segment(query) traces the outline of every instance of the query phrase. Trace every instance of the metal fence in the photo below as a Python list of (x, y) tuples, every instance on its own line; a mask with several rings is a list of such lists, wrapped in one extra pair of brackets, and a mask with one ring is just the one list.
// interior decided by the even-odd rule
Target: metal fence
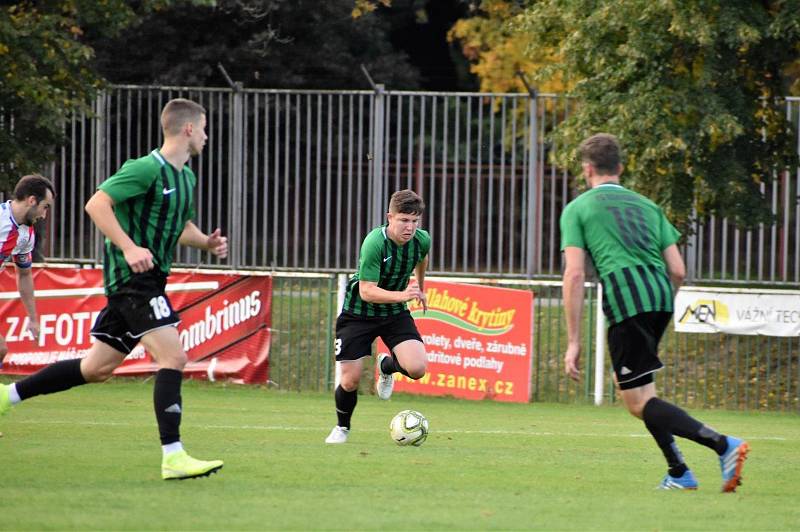
[[(434, 235), (430, 266), (433, 272), (528, 278), (558, 276), (561, 265), (558, 219), (565, 204), (576, 194), (569, 174), (546, 163), (552, 147), (546, 134), (574, 110), (575, 100), (552, 94), (539, 95), (378, 91), (302, 91), (206, 89), (202, 88), (114, 86), (95, 102), (94, 116), (78, 115), (64, 126), (69, 143), (60, 149), (51, 170), (60, 192), (50, 225), (47, 255), (59, 259), (99, 262), (99, 237), (81, 208), (98, 183), (114, 172), (127, 158), (142, 156), (162, 142), (158, 116), (163, 105), (173, 97), (191, 97), (207, 108), (209, 141), (204, 153), (191, 162), (200, 179), (196, 200), (199, 226), (208, 231), (220, 225), (231, 239), (231, 258), (217, 266), (315, 271), (339, 271), (355, 269), (361, 236), (382, 221), (390, 192), (408, 186), (420, 192), (428, 203), (424, 224)], [(800, 205), (798, 201), (799, 169), (761, 185), (777, 217), (776, 225), (745, 233), (726, 220), (700, 220), (686, 250), (688, 267), (694, 280), (800, 283)], [(787, 99), (786, 116), (800, 126), (800, 99)], [(178, 259), (187, 265), (200, 260), (196, 250), (181, 249)]]
[[(587, 305), (584, 381), (577, 385), (564, 376), (562, 362), (566, 334), (558, 283), (532, 283), (524, 279), (556, 277), (561, 271), (558, 218), (565, 204), (576, 195), (572, 176), (548, 164), (551, 146), (547, 134), (575, 109), (576, 101), (555, 94), (537, 95), (372, 91), (296, 91), (114, 86), (95, 102), (92, 115), (75, 115), (63, 128), (69, 142), (59, 150), (50, 171), (60, 192), (47, 231), (45, 253), (50, 259), (100, 263), (101, 239), (81, 208), (100, 182), (113, 173), (126, 159), (146, 154), (162, 142), (158, 117), (162, 107), (171, 97), (190, 97), (207, 109), (209, 144), (191, 164), (200, 178), (196, 199), (199, 226), (208, 231), (219, 226), (229, 235), (231, 255), (225, 262), (200, 256), (195, 249), (179, 249), (179, 263), (275, 270), (271, 376), (274, 385), (290, 390), (326, 390), (332, 384), (332, 338), (336, 309), (336, 272), (355, 270), (362, 236), (382, 220), (390, 192), (407, 186), (421, 192), (428, 205), (423, 225), (434, 235), (430, 266), (432, 273), (513, 279), (517, 287), (535, 292), (533, 400), (591, 402), (594, 376), (592, 345), (596, 332), (592, 305)], [(715, 335), (690, 335), (669, 331), (661, 346), (666, 367), (656, 378), (661, 394), (686, 406), (799, 411), (800, 368), (798, 339)], [(764, 182), (761, 189), (777, 219), (775, 224), (746, 232), (724, 219), (699, 219), (684, 251), (691, 280), (757, 283), (800, 283), (800, 169), (793, 169)], [(800, 98), (789, 98), (784, 103), (788, 120), (800, 131)], [(605, 379), (605, 400), (616, 399), (610, 378)], [(587, 304), (596, 296), (593, 288), (588, 289)], [(602, 374), (611, 375), (607, 359)]]
[[(204, 105), (208, 114), (208, 147), (192, 164), (199, 178), (196, 221), (205, 231), (221, 226), (231, 239), (231, 257), (223, 262), (199, 256), (197, 250), (181, 249), (177, 259), (183, 263), (274, 270), (270, 383), (285, 390), (330, 390), (334, 380), (333, 326), (337, 312), (337, 272), (355, 270), (361, 237), (382, 220), (390, 192), (409, 187), (421, 192), (428, 204), (424, 224), (435, 237), (429, 260), (432, 273), (480, 276), (486, 281), (534, 291), (532, 400), (587, 403), (594, 400), (594, 343), (597, 333), (594, 284), (587, 288), (584, 324), (583, 380), (577, 384), (566, 377), (562, 368), (566, 337), (560, 283), (524, 279), (559, 276), (561, 268), (558, 220), (562, 209), (575, 194), (572, 177), (547, 163), (551, 146), (546, 135), (574, 110), (575, 100), (553, 94), (530, 95), (377, 91), (294, 91), (115, 86), (95, 102), (92, 115), (78, 114), (63, 126), (68, 143), (59, 149), (49, 171), (59, 191), (53, 217), (48, 220), (45, 255), (56, 260), (101, 263), (101, 239), (81, 208), (99, 184), (129, 158), (141, 156), (163, 142), (158, 117), (162, 106), (173, 97), (189, 97)], [(800, 411), (800, 338), (677, 333), (670, 327), (660, 347), (665, 367), (655, 378), (660, 395), (686, 407)], [(684, 252), (691, 280), (757, 284), (800, 283), (800, 167), (779, 173), (761, 184), (761, 193), (768, 199), (777, 223), (747, 231), (716, 217), (697, 220)], [(800, 97), (784, 101), (787, 120), (800, 132)], [(603, 357), (604, 401), (616, 401), (608, 356)], [(372, 373), (368, 371), (363, 390), (370, 389)]]
[(270, 384), (286, 390), (329, 390), (333, 379), (334, 356), (333, 352), (335, 319), (338, 312), (336, 308), (337, 290), (336, 274), (275, 273), (273, 277), (272, 299), (270, 361)]
[[(666, 367), (657, 374), (656, 382), (660, 395), (683, 406), (695, 408), (723, 408), (745, 410), (775, 410), (800, 412), (800, 338), (676, 333), (670, 326), (661, 344), (660, 356)], [(270, 378), (273, 385), (286, 390), (331, 391), (334, 380), (333, 351), (333, 326), (336, 316), (337, 281), (335, 274), (306, 274), (276, 273), (273, 279), (273, 330), (270, 363)], [(587, 285), (583, 326), (582, 382), (576, 384), (564, 374), (563, 357), (566, 346), (566, 329), (559, 281), (502, 281), (503, 287), (530, 290), (534, 293), (534, 311), (532, 347), (532, 398), (533, 402), (591, 403), (594, 399), (595, 372), (593, 355), (596, 335), (596, 286)], [(603, 356), (603, 401), (614, 403), (617, 399), (611, 376), (610, 356)], [(371, 394), (373, 373), (367, 369), (361, 392)]]
[[(491, 274), (532, 274), (559, 259), (540, 250), (556, 248), (553, 219), (564, 199), (567, 175), (552, 173), (533, 188), (535, 170), (545, 168), (541, 138), (569, 109), (569, 99), (553, 96), (540, 96), (541, 103), (522, 95), (304, 91), (220, 90), (185, 88), (116, 87), (97, 100), (94, 119), (77, 115), (66, 128), (70, 144), (64, 147), (52, 171), (61, 190), (48, 254), (57, 258), (94, 260), (98, 252), (97, 234), (76, 206), (83, 205), (95, 186), (129, 158), (140, 156), (161, 143), (157, 112), (172, 97), (189, 97), (203, 104), (208, 112), (209, 146), (192, 164), (201, 180), (197, 198), (198, 225), (207, 229), (221, 225), (232, 239), (230, 266), (254, 268), (322, 270), (348, 270), (356, 265), (361, 236), (383, 220), (390, 192), (408, 186), (421, 192), (428, 205), (425, 225), (437, 235), (431, 257), (431, 269)], [(541, 193), (551, 193), (550, 217), (529, 217), (529, 207), (546, 211)], [(196, 252), (182, 249), (179, 260), (196, 262)], [(539, 131), (537, 143), (528, 137), (532, 128)]]

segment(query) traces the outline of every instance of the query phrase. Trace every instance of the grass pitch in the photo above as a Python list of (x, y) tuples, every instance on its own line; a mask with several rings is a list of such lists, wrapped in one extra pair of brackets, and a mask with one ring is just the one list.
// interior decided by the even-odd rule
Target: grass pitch
[[(795, 414), (712, 411), (692, 412), (715, 428), (747, 438), (753, 448), (744, 470), (744, 483), (736, 494), (721, 494), (718, 460), (711, 451), (684, 440), (678, 441), (701, 486), (697, 492), (662, 492), (653, 489), (666, 470), (660, 452), (641, 424), (618, 407), (541, 404), (506, 404), (396, 395), (387, 404), (370, 395), (360, 395), (349, 443), (335, 447), (322, 443), (335, 421), (331, 394), (273, 392), (260, 388), (192, 382), (184, 384), (183, 440), (189, 452), (200, 459), (225, 459), (225, 468), (213, 477), (179, 482), (160, 481), (160, 452), (151, 401), (152, 382), (120, 380), (29, 400), (0, 419), (1, 529), (205, 530), (260, 529), (462, 529), (767, 530), (800, 529), (800, 417)], [(423, 412), (431, 423), (431, 435), (421, 448), (399, 448), (389, 438), (388, 425), (393, 414), (409, 407)]]

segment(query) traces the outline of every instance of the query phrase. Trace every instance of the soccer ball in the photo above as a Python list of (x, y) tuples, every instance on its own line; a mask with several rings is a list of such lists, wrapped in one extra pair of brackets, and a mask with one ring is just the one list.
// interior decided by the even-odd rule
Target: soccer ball
[(419, 446), (426, 440), (429, 430), (429, 424), (424, 415), (417, 411), (411, 410), (405, 410), (398, 413), (392, 420), (390, 424), (390, 434), (395, 443), (401, 446), (409, 446), (407, 445)]

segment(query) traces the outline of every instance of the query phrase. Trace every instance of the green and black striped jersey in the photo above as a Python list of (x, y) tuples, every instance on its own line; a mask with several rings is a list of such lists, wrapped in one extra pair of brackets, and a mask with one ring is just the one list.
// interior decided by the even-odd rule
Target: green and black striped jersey
[(613, 183), (606, 183), (587, 191), (568, 204), (560, 219), (562, 252), (566, 247), (579, 247), (589, 252), (603, 287), (603, 310), (611, 325), (640, 313), (652, 311), (673, 312), (674, 293), (661, 252), (678, 241), (680, 234), (667, 220), (660, 207), (646, 197)]
[(361, 299), (359, 291), (359, 281), (363, 280), (377, 283), (377, 287), (393, 291), (404, 291), (416, 267), (428, 254), (431, 244), (431, 238), (428, 232), (418, 228), (412, 238), (404, 246), (399, 246), (389, 238), (386, 232), (386, 224), (373, 229), (363, 241), (360, 252), (358, 272), (350, 278), (342, 311), (361, 317), (385, 317), (398, 314), (406, 310), (406, 303), (383, 304), (367, 303)]
[[(197, 178), (187, 165), (178, 171), (157, 150), (153, 150), (149, 155), (126, 161), (121, 168), (98, 187), (114, 200), (114, 212), (119, 224), (136, 245), (150, 250), (156, 267), (165, 274), (169, 273), (173, 261), (175, 248), (187, 222), (194, 217), (194, 194)], [(132, 273), (121, 250), (106, 238), (104, 254), (104, 278), (106, 295), (111, 295), (131, 277)]]

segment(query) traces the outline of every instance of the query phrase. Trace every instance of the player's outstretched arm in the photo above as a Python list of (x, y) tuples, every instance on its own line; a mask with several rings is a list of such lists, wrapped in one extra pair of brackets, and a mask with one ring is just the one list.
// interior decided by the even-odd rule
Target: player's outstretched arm
[(564, 248), (566, 265), (563, 277), (563, 296), (567, 326), (568, 344), (564, 359), (565, 363), (565, 371), (572, 379), (577, 380), (581, 377), (579, 366), (581, 339), (581, 319), (584, 302), (585, 258), (585, 253), (583, 249), (576, 247), (569, 246)]
[(187, 222), (179, 239), (180, 244), (204, 250), (220, 258), (225, 258), (227, 255), (227, 237), (221, 235), (221, 228), (217, 228), (212, 234), (208, 235), (204, 233), (192, 222)]
[(17, 266), (16, 268), (17, 284), (18, 290), (23, 304), (26, 309), (29, 319), (29, 329), (35, 340), (38, 339), (40, 327), (39, 322), (39, 317), (35, 305), (33, 275), (30, 268), (25, 268)]
[(128, 264), (135, 273), (146, 272), (154, 267), (152, 255), (149, 249), (137, 246), (121, 227), (113, 211), (114, 201), (109, 194), (102, 190), (98, 190), (88, 201), (85, 206), (85, 210), (99, 230), (117, 247), (122, 251)]

